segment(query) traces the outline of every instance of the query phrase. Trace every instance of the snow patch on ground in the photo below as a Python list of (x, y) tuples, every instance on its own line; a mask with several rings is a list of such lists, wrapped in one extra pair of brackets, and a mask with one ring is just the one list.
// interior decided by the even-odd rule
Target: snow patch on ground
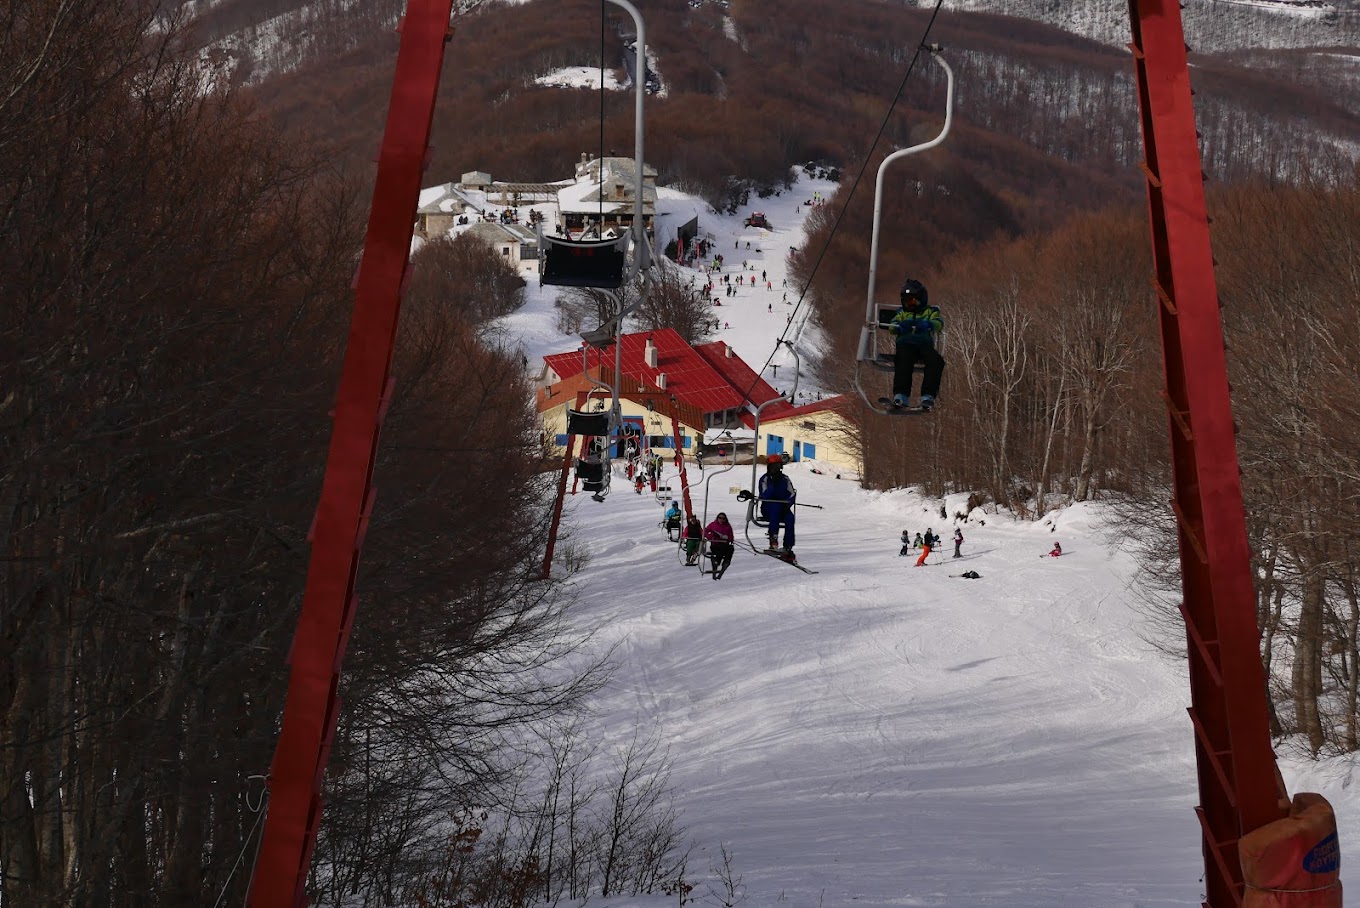
[[(584, 88), (599, 90), (601, 86), (601, 69), (597, 67), (576, 66), (559, 69), (535, 79), (535, 84), (563, 88)], [(611, 70), (606, 68), (603, 72), (603, 88), (610, 90), (621, 90), (628, 87), (626, 83), (619, 81)]]

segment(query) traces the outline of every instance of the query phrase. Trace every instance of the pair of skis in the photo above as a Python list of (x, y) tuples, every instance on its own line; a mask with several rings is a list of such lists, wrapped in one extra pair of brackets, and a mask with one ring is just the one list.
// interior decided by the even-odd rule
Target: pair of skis
[(881, 411), (889, 415), (921, 415), (930, 412), (930, 408), (924, 408), (919, 405), (912, 405), (902, 406), (895, 404), (891, 398), (885, 397), (879, 397), (878, 402), (884, 409)]
[(754, 549), (758, 554), (762, 554), (780, 561), (793, 567), (807, 574), (817, 574), (818, 572), (807, 568), (800, 564), (794, 559), (792, 554), (777, 550), (770, 550)]

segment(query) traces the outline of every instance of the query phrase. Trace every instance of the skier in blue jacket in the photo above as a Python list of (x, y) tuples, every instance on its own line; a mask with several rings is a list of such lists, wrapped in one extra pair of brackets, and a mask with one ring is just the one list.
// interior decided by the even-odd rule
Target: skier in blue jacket
[(673, 500), (664, 515), (664, 526), (667, 531), (668, 537), (677, 538), (682, 526), (682, 512), (678, 504)]
[(924, 363), (924, 374), (921, 388), (920, 407), (927, 412), (932, 408), (941, 382), (944, 360), (935, 347), (935, 337), (943, 329), (943, 320), (939, 308), (928, 304), (928, 291), (921, 282), (908, 278), (901, 290), (901, 307), (889, 324), (888, 329), (896, 338), (893, 390), (893, 404), (896, 408), (909, 406), (912, 389), (913, 372), (917, 361)]
[(780, 527), (784, 528), (783, 554), (791, 553), (795, 543), (794, 512), (796, 489), (783, 471), (783, 457), (779, 454), (772, 454), (767, 456), (767, 469), (757, 485), (762, 517), (768, 521), (769, 551), (778, 551)]

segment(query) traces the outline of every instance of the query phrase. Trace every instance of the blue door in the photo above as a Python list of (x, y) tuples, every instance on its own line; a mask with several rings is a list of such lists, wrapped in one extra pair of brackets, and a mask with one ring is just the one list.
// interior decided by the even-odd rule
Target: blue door
[(802, 448), (803, 458), (811, 460), (816, 458), (816, 448), (814, 444), (808, 443), (803, 443)]
[(802, 442), (795, 439), (793, 447), (793, 462), (799, 462), (802, 454)]
[(767, 436), (767, 455), (782, 454), (784, 449), (782, 436), (771, 434)]
[[(644, 440), (643, 429), (643, 421), (641, 417), (623, 417), (623, 425), (630, 425), (635, 429), (636, 433), (635, 438), (638, 445), (642, 445)], [(626, 453), (620, 449), (620, 443), (616, 435), (612, 450), (612, 457), (617, 458), (626, 458)]]

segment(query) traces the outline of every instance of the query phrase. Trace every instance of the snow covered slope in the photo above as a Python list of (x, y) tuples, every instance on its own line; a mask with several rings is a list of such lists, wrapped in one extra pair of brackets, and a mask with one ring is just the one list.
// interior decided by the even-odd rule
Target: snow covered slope
[[(652, 497), (620, 490), (600, 504), (578, 495), (568, 506), (575, 539), (594, 559), (579, 576), (587, 619), (608, 618), (609, 637), (621, 643), (621, 672), (599, 704), (601, 740), (622, 746), (641, 727), (657, 727), (669, 748), (684, 821), (701, 847), (690, 864), (704, 878), (720, 842), (728, 844), (751, 906), (889, 905), (1108, 908), (1200, 904), (1202, 875), (1187, 681), (1182, 666), (1145, 642), (1149, 629), (1130, 589), (1132, 557), (1108, 545), (1101, 509), (1083, 504), (1030, 524), (979, 512), (963, 522), (964, 559), (934, 554), (925, 568), (897, 555), (899, 531), (932, 529), (948, 538), (957, 522), (939, 518), (940, 503), (907, 490), (873, 494), (799, 464), (788, 468), (804, 501), (826, 509), (799, 513), (799, 559), (821, 573), (810, 577), (767, 557), (739, 549), (728, 575), (716, 582), (683, 565), (658, 524), (663, 509)], [(1333, 765), (1307, 769), (1309, 786), (1324, 780), (1342, 818), (1343, 849), (1356, 842), (1360, 827)], [(730, 488), (750, 482), (750, 466), (713, 478), (706, 512), (742, 515)], [(659, 900), (611, 900), (612, 905), (660, 905)], [(953, 496), (943, 503), (951, 516), (964, 500)], [(1043, 556), (1060, 539), (1067, 555)], [(982, 579), (957, 577), (970, 568)]]

